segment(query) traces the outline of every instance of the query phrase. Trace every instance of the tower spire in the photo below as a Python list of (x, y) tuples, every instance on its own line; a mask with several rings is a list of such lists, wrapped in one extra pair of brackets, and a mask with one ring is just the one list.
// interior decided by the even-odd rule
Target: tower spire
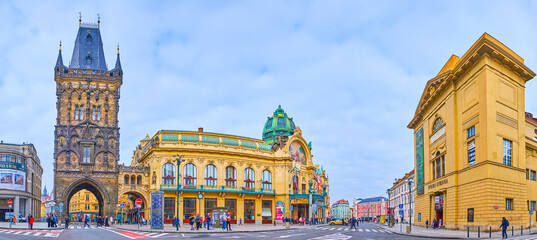
[(121, 64), (120, 61), (119, 44), (118, 43), (117, 46), (117, 58), (115, 68), (111, 71), (122, 70)]
[(64, 64), (63, 66), (63, 61), (61, 51), (62, 51), (61, 49), (62, 43), (60, 39), (59, 50), (59, 52), (56, 64), (56, 66), (62, 66), (63, 68)]
[(98, 18), (98, 28), (100, 28), (100, 14), (97, 14)]
[(79, 27), (81, 27), (81, 12), (79, 12)]

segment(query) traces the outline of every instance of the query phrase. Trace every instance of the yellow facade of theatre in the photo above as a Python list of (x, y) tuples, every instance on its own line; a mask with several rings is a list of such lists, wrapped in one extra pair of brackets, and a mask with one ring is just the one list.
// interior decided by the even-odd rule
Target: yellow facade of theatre
[(80, 216), (80, 219), (82, 219), (87, 215), (92, 219), (99, 214), (99, 203), (96, 197), (90, 191), (83, 189), (74, 194), (71, 198), (69, 204), (69, 209), (70, 217), (71, 221), (78, 221)]
[[(451, 229), (464, 229), (468, 226), (475, 231), (479, 225), (487, 230), (490, 225), (495, 230), (505, 216), (513, 227), (529, 227), (531, 203), (537, 200), (537, 182), (531, 179), (532, 171), (537, 171), (537, 125), (534, 119), (525, 112), (525, 84), (534, 77), (535, 73), (528, 68), (521, 57), (497, 40), (485, 33), (461, 58), (453, 55), (448, 61), (437, 76), (427, 82), (414, 116), (408, 127), (414, 131), (416, 181), (415, 206), (413, 221), (416, 225), (425, 226), (425, 220), (442, 219), (442, 226)], [(533, 212), (532, 223), (537, 222)]]
[[(309, 188), (316, 189), (311, 198), (319, 200), (322, 196), (324, 205), (329, 202), (328, 191), (328, 181), (325, 173), (317, 164), (313, 164), (311, 150), (303, 137), (300, 128), (296, 128), (293, 135), (283, 137), (272, 146), (259, 139), (199, 131), (175, 131), (163, 130), (158, 132), (152, 137), (143, 139), (134, 152), (132, 167), (149, 167), (149, 173), (144, 181), (148, 182), (147, 196), (151, 191), (164, 191), (164, 213), (165, 223), (169, 223), (176, 215), (177, 177), (177, 156), (181, 156), (179, 189), (179, 218), (183, 220), (192, 214), (211, 212), (213, 207), (226, 208), (232, 213), (232, 223), (238, 223), (241, 218), (244, 223), (270, 224), (276, 219), (276, 202), (283, 203), (284, 216), (296, 219), (300, 216), (308, 218)], [(304, 161), (297, 161), (291, 156), (290, 149), (291, 144), (304, 149)], [(195, 165), (195, 185), (192, 179), (185, 180), (189, 171), (185, 167)], [(313, 216), (326, 217), (326, 207), (320, 206), (313, 211)], [(253, 182), (245, 183), (246, 169), (252, 169), (253, 174), (250, 178)], [(208, 170), (210, 165), (216, 168), (215, 178), (208, 178)], [(231, 179), (226, 173), (228, 167), (235, 169), (235, 177)], [(172, 164), (174, 173), (165, 173), (165, 164)], [(270, 180), (263, 174), (264, 170), (270, 172)], [(293, 212), (289, 212), (289, 204), (294, 204)], [(203, 200), (196, 199), (199, 193), (203, 194)], [(196, 209), (191, 209), (194, 200)], [(211, 209), (206, 210), (206, 203)], [(244, 209), (248, 206), (248, 214)]]

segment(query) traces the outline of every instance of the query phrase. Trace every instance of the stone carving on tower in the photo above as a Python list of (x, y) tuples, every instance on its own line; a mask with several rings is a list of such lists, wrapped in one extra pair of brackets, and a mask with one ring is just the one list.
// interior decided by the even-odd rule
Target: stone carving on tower
[(99, 201), (100, 214), (109, 215), (114, 215), (117, 203), (119, 146), (119, 133), (118, 118), (120, 91), (123, 75), (119, 55), (119, 45), (117, 49), (117, 60), (114, 68), (109, 71), (106, 64), (100, 30), (100, 18), (97, 24), (89, 23), (82, 23), (80, 18), (78, 31), (71, 60), (68, 68), (63, 64), (61, 44), (54, 72), (57, 100), (57, 115), (54, 134), (54, 186), (57, 204), (63, 202), (63, 211), (67, 214), (69, 201), (73, 194), (82, 189), (86, 189), (92, 192)]

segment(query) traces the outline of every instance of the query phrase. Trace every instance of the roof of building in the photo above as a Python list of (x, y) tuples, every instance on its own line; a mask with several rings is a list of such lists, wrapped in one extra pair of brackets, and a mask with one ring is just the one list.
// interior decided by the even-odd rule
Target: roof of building
[(525, 112), (525, 116), (526, 118), (531, 120), (536, 123), (537, 123), (537, 118), (534, 118), (532, 113), (528, 112)]
[(69, 67), (70, 68), (88, 69), (101, 70), (107, 70), (107, 67), (104, 54), (103, 45), (100, 32), (98, 25), (85, 24), (79, 27), (78, 33), (75, 42), (73, 53)]
[(356, 200), (359, 200), (359, 203), (365, 203), (374, 202), (387, 201), (389, 200), (385, 197), (381, 197), (383, 196), (379, 197), (375, 197), (363, 199), (360, 198)]
[(281, 108), (280, 104), (277, 109), (274, 111), (273, 116), (268, 117), (263, 129), (263, 133), (262, 138), (267, 144), (271, 144), (276, 142), (276, 137), (285, 134), (289, 136), (293, 135), (294, 131), (296, 127), (294, 122), (292, 118), (288, 117), (284, 110)]
[(394, 186), (408, 178), (408, 177), (413, 175), (414, 173), (414, 168), (413, 170), (405, 174), (405, 176), (403, 178), (397, 179), (396, 180), (393, 184), (393, 186)]

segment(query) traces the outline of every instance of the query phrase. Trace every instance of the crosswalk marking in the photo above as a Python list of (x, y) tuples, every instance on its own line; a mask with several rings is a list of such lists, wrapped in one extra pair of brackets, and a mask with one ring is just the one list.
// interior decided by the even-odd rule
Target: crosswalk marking
[(366, 232), (370, 232), (370, 230), (369, 229), (365, 229)]
[(373, 229), (370, 230), (373, 232), (377, 232), (377, 230)]

